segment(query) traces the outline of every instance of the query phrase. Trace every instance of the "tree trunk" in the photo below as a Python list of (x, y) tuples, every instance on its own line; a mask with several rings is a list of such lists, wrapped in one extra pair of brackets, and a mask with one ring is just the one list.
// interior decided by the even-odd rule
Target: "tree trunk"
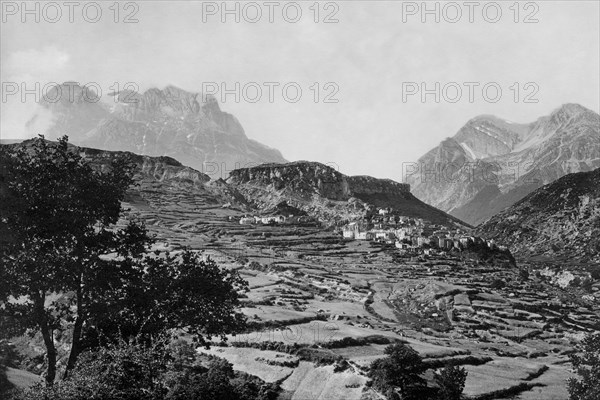
[(36, 312), (36, 318), (42, 334), (47, 353), (47, 367), (46, 382), (47, 386), (52, 386), (54, 382), (56, 374), (56, 361), (57, 353), (51, 333), (44, 307), (45, 296), (40, 294), (41, 295), (35, 297), (34, 301), (34, 305)]
[(81, 336), (83, 321), (83, 317), (80, 315), (78, 315), (74, 325), (72, 343), (68, 360), (63, 379), (67, 378), (70, 371), (74, 368), (79, 354), (81, 350), (81, 344), (80, 340)]
[(82, 328), (84, 320), (83, 311), (82, 277), (80, 273), (79, 280), (79, 284), (77, 290), (77, 318), (76, 318), (73, 330), (72, 341), (69, 357), (63, 377), (63, 379), (66, 379), (75, 366), (78, 356), (81, 350), (81, 338)]
[(47, 386), (52, 386), (54, 382), (56, 374), (56, 361), (57, 353), (55, 348), (54, 343), (50, 334), (50, 330), (47, 323), (40, 325), (42, 334), (47, 351), (47, 361), (48, 365), (47, 367), (46, 382)]

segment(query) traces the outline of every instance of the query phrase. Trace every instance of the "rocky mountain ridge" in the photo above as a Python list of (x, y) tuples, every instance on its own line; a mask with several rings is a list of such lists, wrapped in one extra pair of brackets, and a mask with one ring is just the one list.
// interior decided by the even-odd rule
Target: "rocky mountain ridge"
[(154, 157), (138, 155), (130, 152), (111, 152), (88, 148), (79, 148), (80, 155), (98, 168), (102, 169), (106, 168), (113, 159), (122, 156), (128, 157), (136, 166), (137, 179), (151, 179), (158, 182), (179, 181), (197, 185), (202, 185), (211, 181), (209, 176), (184, 165), (172, 158), (167, 156)]
[(414, 172), (407, 177), (415, 195), (424, 201), (470, 223), (477, 225), (503, 209), (511, 205), (536, 189), (570, 173), (588, 171), (600, 167), (600, 115), (577, 104), (565, 104), (550, 114), (530, 124), (518, 124), (491, 116), (480, 116), (469, 121), (454, 137), (445, 139), (436, 147), (420, 158)]
[[(66, 82), (49, 91), (40, 103), (38, 112), (28, 124), (29, 130), (35, 134), (43, 133), (50, 140), (68, 133), (71, 142), (81, 146), (117, 151), (126, 151), (153, 156), (171, 156), (192, 167), (213, 177), (226, 177), (226, 171), (249, 165), (256, 165), (266, 162), (286, 162), (280, 152), (247, 137), (242, 126), (234, 116), (221, 110), (215, 97), (190, 92), (171, 86), (161, 89), (150, 89), (141, 94), (129, 91), (113, 93), (113, 103), (98, 101), (96, 94), (88, 88)], [(50, 118), (51, 124), (44, 124)]]
[(600, 263), (600, 168), (593, 171), (570, 174), (538, 189), (515, 204), (496, 215), (477, 228), (478, 233), (497, 240), (509, 246), (518, 257), (543, 256), (557, 260), (568, 259), (571, 263), (577, 260)]
[(407, 216), (426, 219), (432, 222), (453, 226), (468, 226), (462, 222), (420, 201), (410, 193), (410, 186), (387, 179), (379, 179), (367, 176), (347, 176), (328, 166), (315, 162), (300, 161), (286, 164), (266, 164), (251, 168), (243, 168), (231, 172), (227, 182), (250, 199), (260, 208), (269, 208), (283, 201), (320, 219), (335, 221), (359, 219), (375, 209), (391, 207)]
[[(271, 163), (249, 168), (243, 168), (231, 171), (227, 180), (212, 179), (208, 175), (191, 168), (168, 156), (153, 157), (122, 151), (109, 151), (72, 145), (73, 150), (79, 152), (86, 160), (99, 169), (108, 168), (111, 160), (121, 156), (128, 157), (135, 165), (134, 176), (136, 183), (129, 191), (129, 199), (142, 203), (140, 192), (159, 200), (164, 207), (172, 207), (159, 199), (170, 197), (175, 191), (199, 207), (219, 205), (252, 214), (270, 214), (283, 211), (299, 215), (308, 215), (328, 225), (342, 221), (358, 219), (375, 212), (377, 208), (393, 208), (407, 217), (420, 218), (451, 227), (471, 228), (467, 224), (420, 201), (411, 194), (409, 185), (386, 179), (379, 179), (368, 176), (347, 176), (328, 166), (315, 162), (300, 161), (282, 164)], [(28, 146), (34, 139), (22, 142), (5, 146)]]

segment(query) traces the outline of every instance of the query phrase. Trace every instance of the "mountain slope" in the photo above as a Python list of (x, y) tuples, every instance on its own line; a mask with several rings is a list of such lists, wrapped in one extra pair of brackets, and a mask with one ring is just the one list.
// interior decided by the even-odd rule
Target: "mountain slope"
[(491, 116), (482, 116), (472, 119), (453, 137), (447, 139), (419, 159), (418, 171), (406, 178), (417, 197), (463, 220), (476, 225), (484, 221), (499, 211), (511, 205), (536, 189), (569, 173), (588, 171), (600, 167), (600, 115), (577, 104), (565, 104), (548, 116), (540, 118), (531, 124), (517, 124)]
[[(357, 219), (376, 211), (377, 207), (385, 208), (391, 207), (406, 216), (423, 219), (449, 227), (471, 228), (460, 220), (420, 201), (411, 194), (409, 185), (386, 179), (378, 179), (367, 176), (346, 176), (332, 168), (319, 163), (303, 161), (283, 164), (266, 164), (256, 167), (233, 170), (226, 181), (221, 179), (211, 180), (209, 176), (166, 156), (154, 157), (119, 151), (111, 151), (75, 146), (71, 146), (97, 169), (107, 168), (111, 160), (120, 156), (127, 156), (136, 166), (134, 178), (136, 183), (127, 193), (125, 205), (134, 214), (142, 218), (155, 231), (167, 230), (163, 237), (181, 236), (182, 244), (192, 234), (219, 227), (222, 222), (222, 216), (218, 217), (210, 210), (219, 209), (218, 215), (231, 215), (245, 213), (257, 215), (290, 214), (311, 216), (327, 225), (346, 220)], [(5, 146), (27, 146), (34, 140), (27, 140), (21, 143)]]
[[(129, 151), (144, 155), (159, 156), (165, 155), (173, 157), (184, 163), (213, 177), (227, 177), (227, 172), (236, 168), (270, 162), (286, 162), (280, 152), (248, 138), (238, 120), (232, 115), (222, 111), (213, 97), (192, 93), (170, 86), (162, 90), (151, 89), (142, 94), (127, 92), (115, 93), (112, 105), (93, 100), (96, 94), (86, 88), (67, 82), (52, 89), (41, 102), (38, 114), (27, 124), (32, 133), (44, 133), (50, 140), (67, 133), (72, 143), (83, 146), (118, 151)], [(51, 122), (49, 126), (42, 123), (49, 118)]]
[(571, 259), (600, 262), (600, 168), (593, 171), (570, 174), (563, 177), (550, 184), (538, 189), (515, 204), (496, 215), (477, 228), (478, 233), (508, 245), (516, 256), (526, 257), (537, 255), (544, 255), (553, 257), (565, 256)]
[(260, 166), (232, 171), (226, 183), (234, 187), (259, 209), (270, 208), (284, 201), (291, 206), (298, 208), (319, 219), (329, 221), (353, 220), (362, 217), (377, 207), (383, 208), (390, 207), (409, 217), (421, 218), (444, 225), (466, 227), (463, 222), (419, 200), (411, 194), (409, 185), (403, 184), (387, 179), (378, 179), (367, 176), (347, 176), (328, 166), (314, 162), (299, 161), (285, 164), (264, 164)]

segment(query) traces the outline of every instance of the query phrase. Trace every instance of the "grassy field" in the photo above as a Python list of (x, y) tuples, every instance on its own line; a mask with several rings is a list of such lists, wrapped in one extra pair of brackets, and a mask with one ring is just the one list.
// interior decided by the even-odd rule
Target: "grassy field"
[(42, 381), (42, 378), (39, 376), (26, 371), (12, 368), (8, 367), (6, 370), (6, 375), (9, 382), (17, 388), (26, 388), (30, 387), (35, 384)]
[(542, 368), (543, 364), (535, 363), (524, 359), (514, 358), (503, 358), (478, 366), (464, 366), (468, 373), (464, 393), (471, 396), (483, 394), (492, 391), (509, 388), (525, 381), (528, 376), (538, 371)]
[[(240, 310), (248, 317), (249, 321), (286, 321), (301, 318), (314, 317), (317, 313), (296, 311), (278, 306), (265, 306), (262, 305), (254, 307), (245, 307)], [(258, 317), (258, 319), (254, 317)]]
[(293, 374), (283, 382), (282, 389), (292, 392), (291, 400), (359, 400), (361, 396), (364, 385), (366, 381), (366, 377), (350, 372), (346, 371), (334, 374), (332, 366), (322, 367), (315, 367), (312, 363), (306, 362), (300, 362), (299, 367), (295, 369)]
[(262, 360), (286, 361), (297, 360), (295, 356), (290, 355), (273, 351), (262, 351), (258, 349), (246, 348), (232, 348), (214, 347), (208, 350), (201, 348), (197, 350), (199, 353), (215, 355), (226, 359), (234, 365), (234, 369), (257, 376), (267, 382), (274, 382), (289, 376), (295, 369), (277, 365), (270, 365), (266, 362)]
[(544, 388), (536, 387), (531, 390), (520, 394), (516, 399), (525, 400), (537, 400), (541, 399), (548, 400), (563, 400), (568, 398), (569, 396), (567, 391), (566, 380), (574, 375), (569, 371), (569, 367), (564, 365), (549, 365), (549, 369), (542, 376), (532, 381), (546, 386)]

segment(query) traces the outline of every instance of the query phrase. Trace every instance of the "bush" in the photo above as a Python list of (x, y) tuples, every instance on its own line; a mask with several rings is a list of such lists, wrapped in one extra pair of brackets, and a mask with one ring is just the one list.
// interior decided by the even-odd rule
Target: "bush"
[(278, 394), (279, 388), (277, 384), (267, 384), (258, 378), (248, 375), (234, 372), (231, 364), (225, 360), (214, 357), (207, 367), (199, 363), (193, 346), (182, 341), (170, 343), (166, 340), (157, 340), (152, 343), (144, 342), (121, 342), (83, 353), (68, 379), (57, 382), (51, 387), (45, 387), (40, 384), (22, 393), (16, 400), (88, 400), (112, 400), (117, 399), (130, 400), (189, 400), (200, 399), (223, 400), (275, 400)]
[(425, 363), (417, 352), (403, 343), (389, 345), (385, 350), (387, 357), (372, 361), (368, 375), (372, 379), (366, 384), (386, 395), (386, 399), (421, 400), (431, 399), (448, 400), (460, 400), (467, 374), (464, 368), (448, 365), (439, 373), (434, 373), (434, 377), (437, 387), (428, 387), (426, 382), (421, 375), (431, 367), (430, 363)]
[(438, 398), (441, 400), (460, 400), (465, 384), (467, 373), (465, 369), (457, 366), (448, 365), (438, 373), (434, 373), (434, 380), (438, 386), (439, 390)]
[(421, 356), (413, 349), (404, 344), (398, 343), (386, 347), (385, 351), (387, 357), (375, 360), (371, 364), (368, 376), (373, 380), (370, 383), (374, 388), (384, 393), (399, 391), (402, 399), (418, 399), (426, 390), (426, 381), (420, 376), (427, 368), (423, 363)]
[(506, 284), (503, 280), (499, 279), (494, 279), (490, 285), (490, 287), (493, 289), (501, 289), (505, 287), (506, 285)]
[(570, 396), (570, 400), (595, 400), (600, 399), (600, 333), (595, 333), (587, 336), (580, 345), (581, 354), (577, 354), (571, 355), (571, 361), (576, 372), (580, 377), (580, 379), (572, 378), (568, 380), (568, 391)]
[(528, 270), (523, 268), (519, 270), (519, 276), (524, 280), (525, 280), (529, 279), (529, 275), (530, 275)]

